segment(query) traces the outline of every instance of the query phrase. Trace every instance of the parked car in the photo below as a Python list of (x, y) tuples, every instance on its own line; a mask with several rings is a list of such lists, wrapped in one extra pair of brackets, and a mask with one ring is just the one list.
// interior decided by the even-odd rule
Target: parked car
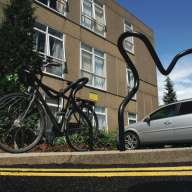
[[(131, 150), (136, 149), (144, 145), (161, 145), (186, 144), (192, 144), (192, 99), (184, 100), (169, 104), (158, 109), (153, 112), (140, 121), (136, 123), (125, 126), (124, 130), (125, 132), (125, 146), (127, 150)], [(119, 131), (117, 131), (116, 140), (117, 146), (119, 146)]]

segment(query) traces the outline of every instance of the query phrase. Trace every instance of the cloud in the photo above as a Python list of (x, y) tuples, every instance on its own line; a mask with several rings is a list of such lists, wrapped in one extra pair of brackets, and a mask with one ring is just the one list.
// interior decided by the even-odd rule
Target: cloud
[[(177, 95), (177, 99), (180, 100), (190, 98), (192, 98), (192, 56), (187, 56), (179, 60), (172, 72), (171, 72), (169, 76), (171, 80), (174, 84), (174, 90), (176, 91)], [(161, 104), (162, 106), (163, 102), (162, 99), (165, 91), (166, 91), (164, 87), (165, 87), (165, 81), (166, 77), (160, 73), (158, 69), (157, 70), (158, 89), (159, 104)], [(164, 61), (166, 68), (169, 64), (170, 63), (167, 58)]]

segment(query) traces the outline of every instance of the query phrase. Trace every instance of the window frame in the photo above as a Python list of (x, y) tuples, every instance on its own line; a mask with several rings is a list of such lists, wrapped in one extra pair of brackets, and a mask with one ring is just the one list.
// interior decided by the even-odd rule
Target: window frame
[[(132, 125), (129, 123), (129, 120), (135, 121), (136, 124), (137, 122), (137, 113), (129, 112), (128, 113), (128, 125)], [(136, 115), (136, 119), (132, 118), (129, 117), (129, 114), (133, 114)]]
[[(107, 107), (98, 105), (95, 105), (93, 108), (97, 116), (100, 115), (105, 117), (106, 126), (105, 128), (106, 132), (108, 129), (107, 116)], [(95, 111), (95, 107), (98, 107), (106, 109), (105, 110), (105, 112), (104, 113), (98, 112)], [(98, 127), (99, 130), (103, 130), (105, 129), (101, 128)], [(99, 127), (99, 124), (98, 125)]]
[[(44, 51), (45, 53), (39, 51), (40, 55), (42, 55), (45, 59), (54, 61), (60, 63), (62, 66), (62, 75), (60, 76), (46, 71), (46, 66), (44, 70), (42, 70), (43, 72), (44, 73), (49, 75), (52, 76), (60, 78), (62, 78), (63, 80), (64, 76), (64, 65), (66, 61), (65, 50), (65, 34), (62, 32), (47, 25), (41, 22), (37, 21), (35, 22), (45, 26), (46, 27), (46, 31), (44, 31), (38, 28), (34, 27), (34, 29), (37, 33), (38, 32), (45, 34), (45, 51)], [(56, 57), (50, 55), (50, 46), (49, 48), (50, 42), (49, 37), (55, 38), (56, 39), (60, 41), (62, 41), (63, 49), (63, 60)], [(63, 37), (61, 38), (59, 38), (53, 35), (48, 32), (49, 28), (57, 32), (61, 33)], [(36, 48), (37, 50), (36, 44), (35, 46), (35, 50), (33, 51), (37, 51)]]
[[(133, 88), (130, 84), (129, 80), (128, 76), (129, 78), (128, 73), (131, 72), (133, 74), (127, 63), (126, 64), (126, 83), (127, 95), (128, 93), (129, 95), (128, 88), (132, 90), (134, 87), (133, 85)], [(136, 92), (135, 95), (131, 98), (134, 100), (136, 100)], [(136, 81), (134, 79), (134, 75), (133, 77), (133, 81)]]
[[(87, 14), (82, 10), (84, 10), (84, 6), (83, 4), (84, 0), (81, 0), (80, 5), (81, 3), (80, 7), (81, 11), (80, 9), (80, 20), (81, 26), (86, 27), (84, 28), (88, 29), (97, 34), (100, 36), (105, 37), (106, 35), (106, 24), (105, 9), (105, 5), (101, 2), (98, 0), (95, 1), (97, 1), (104, 6), (102, 7), (98, 6), (94, 1), (94, 0), (86, 0), (88, 1), (92, 4), (92, 8), (91, 13), (92, 11), (92, 16), (91, 16)], [(103, 10), (103, 23), (102, 23), (97, 20), (96, 21), (95, 14), (95, 6), (97, 6), (99, 8)], [(94, 30), (94, 24), (95, 22), (99, 25), (103, 27), (104, 29), (104, 34), (102, 35), (98, 33)], [(82, 16), (83, 16), (90, 20), (91, 22), (91, 29), (83, 25), (82, 20)]]
[[(63, 14), (60, 12), (50, 7), (50, 0), (47, 0), (47, 5), (43, 3), (38, 0), (35, 0), (35, 2), (36, 2), (41, 5), (42, 5), (51, 10), (65, 17), (66, 17), (66, 11), (68, 7), (68, 0), (64, 0), (64, 1), (66, 5), (66, 10), (64, 12), (64, 14)], [(63, 4), (64, 4), (62, 1), (58, 0), (56, 1), (58, 1)]]
[[(88, 84), (85, 85), (92, 87), (93, 88), (95, 88), (101, 90), (106, 90), (106, 56), (105, 52), (102, 51), (98, 49), (83, 42), (80, 42), (80, 77), (82, 77), (81, 74), (82, 71), (91, 75), (92, 75), (92, 85)], [(92, 61), (91, 65), (92, 69), (92, 72), (85, 69), (83, 69), (82, 64), (82, 53), (83, 51), (89, 54), (91, 54)], [(103, 76), (95, 74), (95, 57), (97, 57), (104, 60), (103, 72)], [(104, 88), (102, 88), (94, 86), (95, 81), (94, 78), (94, 77), (98, 77), (102, 79), (104, 79)], [(87, 50), (82, 48), (82, 44), (86, 45), (90, 47), (91, 47), (92, 51), (90, 52)], [(94, 51), (95, 50), (96, 50), (103, 53), (105, 55), (102, 57), (100, 56), (95, 54)]]
[[(133, 37), (128, 37), (132, 39), (132, 42), (129, 42), (127, 37), (124, 41), (124, 42), (127, 41), (132, 45), (132, 50), (126, 49), (126, 42), (125, 45), (125, 50), (133, 54), (134, 54), (134, 41)], [(131, 30), (129, 31), (133, 31), (133, 25), (131, 23), (124, 19), (124, 32), (126, 32), (126, 27), (127, 27)], [(130, 25), (125, 24), (127, 23)]]

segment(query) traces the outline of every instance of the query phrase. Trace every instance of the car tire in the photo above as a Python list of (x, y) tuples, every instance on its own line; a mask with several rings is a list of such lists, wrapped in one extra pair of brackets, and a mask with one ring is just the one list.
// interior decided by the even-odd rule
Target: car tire
[(138, 149), (140, 145), (140, 142), (138, 137), (135, 133), (131, 132), (127, 132), (126, 134), (125, 132), (125, 149), (127, 150), (131, 150)]

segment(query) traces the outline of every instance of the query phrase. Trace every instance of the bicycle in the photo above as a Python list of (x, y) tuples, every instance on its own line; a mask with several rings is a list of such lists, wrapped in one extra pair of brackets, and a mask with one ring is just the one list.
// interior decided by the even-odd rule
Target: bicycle
[[(75, 99), (75, 94), (88, 82), (88, 78), (81, 78), (74, 82), (68, 82), (68, 87), (59, 91), (59, 92), (43, 84), (42, 81), (44, 75), (42, 71), (41, 67), (45, 67), (60, 66), (56, 63), (48, 63), (46, 60), (41, 66), (37, 66), (28, 70), (21, 70), (19, 73), (19, 77), (26, 83), (21, 75), (24, 74), (31, 78), (36, 84), (33, 89), (29, 85), (27, 93), (13, 93), (6, 95), (0, 99), (0, 148), (11, 153), (20, 153), (25, 152), (31, 149), (39, 142), (43, 135), (45, 136), (46, 123), (45, 114), (47, 113), (53, 124), (52, 132), (57, 136), (64, 136), (65, 142), (69, 144), (70, 147), (76, 151), (85, 151), (91, 148), (91, 142), (94, 142), (97, 136), (98, 130), (98, 121), (97, 116), (92, 108), (95, 104), (95, 102), (81, 99)], [(40, 86), (48, 96), (53, 99), (57, 99), (62, 98), (68, 100), (65, 106), (63, 101), (62, 109), (56, 115), (62, 118), (60, 122), (58, 122), (52, 113), (46, 102), (39, 91)], [(36, 69), (40, 75), (40, 79), (32, 73)], [(70, 89), (69, 97), (65, 95)], [(94, 131), (91, 131), (93, 127)], [(92, 137), (94, 141), (91, 141)]]

